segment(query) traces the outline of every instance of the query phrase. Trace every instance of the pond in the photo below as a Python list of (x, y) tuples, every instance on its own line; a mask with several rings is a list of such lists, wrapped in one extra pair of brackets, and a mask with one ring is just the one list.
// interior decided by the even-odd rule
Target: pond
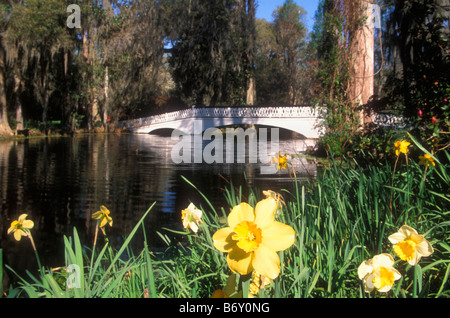
[[(279, 192), (283, 189), (291, 189), (292, 181), (286, 171), (262, 175), (260, 164), (247, 160), (243, 163), (174, 163), (170, 154), (177, 141), (169, 136), (151, 135), (106, 134), (68, 137), (38, 138), (0, 142), (0, 246), (3, 250), (4, 262), (20, 273), (25, 269), (37, 268), (30, 242), (26, 237), (18, 242), (7, 231), (11, 222), (24, 212), (35, 223), (32, 233), (43, 265), (55, 267), (64, 265), (64, 245), (63, 236), (73, 236), (73, 226), (77, 228), (82, 243), (92, 247), (96, 221), (91, 219), (90, 215), (98, 210), (104, 204), (111, 212), (113, 227), (107, 227), (108, 238), (119, 247), (124, 237), (130, 233), (136, 223), (152, 204), (156, 204), (144, 222), (149, 246), (157, 248), (164, 244), (156, 233), (165, 227), (181, 231), (181, 210), (187, 207), (190, 202), (208, 209), (206, 202), (197, 191), (182, 178), (182, 175), (206, 195), (218, 212), (231, 210), (224, 197), (224, 189), (230, 186), (230, 182), (236, 187), (243, 186), (244, 195), (247, 190), (246, 184), (250, 184), (261, 190), (271, 190)], [(301, 158), (297, 158), (292, 161), (299, 178), (313, 178), (317, 175), (315, 162)], [(279, 146), (281, 153), (300, 153), (305, 151), (305, 141), (294, 138), (281, 138)], [(142, 242), (144, 238), (138, 234), (133, 241)]]

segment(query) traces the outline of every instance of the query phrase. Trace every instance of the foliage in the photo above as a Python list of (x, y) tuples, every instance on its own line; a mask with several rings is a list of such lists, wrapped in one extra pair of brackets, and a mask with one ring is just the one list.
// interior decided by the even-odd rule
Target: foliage
[(254, 17), (249, 14), (254, 10), (253, 3), (249, 3), (246, 9), (246, 2), (239, 4), (235, 1), (209, 1), (207, 2), (195, 2), (186, 7), (183, 12), (183, 16), (186, 20), (179, 32), (180, 36), (175, 43), (169, 61), (173, 71), (174, 80), (185, 98), (191, 103), (199, 105), (241, 105), (245, 103), (248, 81), (252, 72), (251, 58), (253, 49), (249, 37), (253, 36), (252, 29)]
[(387, 162), (391, 162), (396, 159), (394, 157), (393, 147), (394, 143), (398, 140), (404, 139), (406, 132), (405, 130), (397, 129), (391, 129), (391, 127), (377, 127), (357, 134), (352, 137), (349, 142), (350, 144), (346, 156), (357, 161), (361, 165), (383, 165)]
[(420, 134), (421, 138), (428, 141), (428, 145), (439, 144), (436, 149), (448, 146), (449, 119), (450, 113), (449, 106), (450, 86), (449, 33), (448, 27), (450, 12), (448, 1), (427, 0), (423, 1), (408, 0), (406, 1), (386, 1), (389, 17), (386, 28), (386, 46), (391, 53), (387, 56), (390, 67), (388, 71), (388, 79), (385, 87), (389, 105), (400, 104), (402, 107), (403, 115), (410, 120), (417, 129), (416, 134)]
[(287, 85), (289, 99), (288, 102), (293, 105), (298, 104), (299, 99), (301, 98), (298, 94), (301, 84), (300, 71), (302, 64), (302, 48), (304, 45), (304, 39), (306, 31), (302, 18), (305, 13), (304, 9), (296, 4), (291, 0), (286, 0), (283, 5), (278, 8), (274, 13), (274, 26), (277, 42), (279, 46), (278, 50), (279, 58), (283, 62), (281, 70), (285, 75), (287, 81)]
[[(380, 42), (377, 48), (382, 56), (379, 62), (380, 70), (374, 74), (379, 84), (378, 91), (367, 105), (374, 111), (389, 110), (393, 113), (404, 117), (408, 124), (415, 127), (414, 134), (435, 151), (445, 149), (450, 145), (449, 136), (449, 76), (448, 33), (449, 7), (440, 1), (429, 0), (425, 1), (384, 1), (382, 9), (383, 24), (382, 29), (378, 31)], [(340, 157), (351, 150), (352, 139), (364, 138), (367, 142), (372, 132), (368, 126), (366, 134), (357, 132), (358, 125), (362, 125), (361, 108), (353, 102), (352, 87), (354, 81), (352, 73), (352, 59), (356, 58), (352, 48), (352, 35), (364, 19), (356, 9), (356, 2), (323, 0), (320, 4), (316, 16), (316, 22), (311, 37), (310, 47), (315, 51), (319, 59), (319, 63), (316, 69), (318, 88), (317, 93), (317, 103), (327, 105), (324, 123), (326, 131), (322, 139), (325, 149)], [(358, 147), (361, 143), (352, 143)]]
[(291, 1), (286, 1), (273, 12), (274, 22), (269, 22), (260, 18), (256, 22), (256, 39), (255, 76), (257, 84), (257, 98), (259, 104), (288, 104), (292, 105), (305, 104), (309, 104), (311, 95), (310, 90), (311, 83), (308, 73), (308, 62), (305, 49), (306, 39), (306, 29), (303, 21), (305, 13), (304, 9)]
[(316, 17), (316, 21), (312, 35), (311, 47), (316, 53), (319, 60), (317, 67), (315, 70), (318, 84), (316, 95), (318, 95), (316, 104), (323, 105), (323, 118), (324, 134), (321, 138), (321, 143), (326, 151), (337, 156), (341, 156), (345, 154), (348, 149), (349, 143), (359, 126), (359, 121), (357, 105), (352, 101), (348, 92), (348, 88), (350, 81), (350, 75), (349, 62), (345, 44), (346, 40), (343, 32), (345, 20), (333, 1), (321, 1)]
[(255, 71), (255, 79), (258, 84), (257, 91), (257, 96), (258, 104), (262, 105), (267, 104), (287, 103), (289, 97), (286, 88), (287, 86), (288, 88), (287, 79), (282, 70), (282, 61), (280, 60), (278, 47), (274, 28), (274, 24), (262, 19), (256, 19), (256, 40)]
[(23, 6), (18, 5), (13, 7), (10, 18), (9, 30), (11, 31), (11, 37), (21, 42), (25, 42), (31, 47), (47, 46), (51, 47), (57, 42), (62, 43), (69, 40), (69, 35), (65, 26), (66, 14), (66, 6), (64, 2), (50, 0), (45, 2), (34, 0), (26, 0)]
[[(60, 92), (66, 89), (67, 79), (67, 73), (64, 69), (64, 59), (65, 51), (71, 49), (71, 36), (65, 25), (65, 3), (60, 1), (43, 1), (28, 0), (21, 5), (17, 4), (12, 7), (6, 36), (7, 50), (15, 77), (15, 81), (22, 80), (24, 83), (27, 78), (29, 84), (35, 91), (36, 100), (42, 110), (42, 120), (44, 131), (47, 130), (50, 96), (58, 87)], [(64, 84), (59, 87), (59, 81)]]
[(167, 95), (170, 89), (170, 82), (167, 68), (163, 59), (163, 49), (164, 35), (161, 20), (165, 21), (164, 10), (150, 2), (96, 1), (83, 1), (80, 5), (82, 27), (72, 29), (66, 26), (67, 10), (70, 1), (30, 1), (10, 1), (10, 6), (2, 14), (5, 19), (2, 44), (5, 49), (5, 55), (1, 57), (7, 65), (2, 83), (5, 87), (10, 122), (23, 123), (32, 120), (40, 120), (44, 130), (50, 128), (50, 120), (62, 120), (62, 131), (73, 132), (81, 126), (74, 119), (83, 117), (81, 128), (93, 129), (99, 126), (104, 127), (108, 124), (112, 124), (124, 115), (132, 115), (144, 105), (152, 104), (158, 96)]

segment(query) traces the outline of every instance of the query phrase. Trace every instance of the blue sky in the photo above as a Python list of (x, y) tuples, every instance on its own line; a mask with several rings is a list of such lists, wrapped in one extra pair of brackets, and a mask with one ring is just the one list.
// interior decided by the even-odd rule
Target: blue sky
[[(262, 18), (270, 22), (273, 21), (272, 15), (273, 11), (277, 9), (277, 7), (283, 4), (286, 0), (257, 0), (256, 18)], [(314, 16), (318, 6), (319, 0), (293, 0), (296, 4), (302, 7), (307, 11), (306, 22), (309, 31), (311, 31), (314, 21)]]

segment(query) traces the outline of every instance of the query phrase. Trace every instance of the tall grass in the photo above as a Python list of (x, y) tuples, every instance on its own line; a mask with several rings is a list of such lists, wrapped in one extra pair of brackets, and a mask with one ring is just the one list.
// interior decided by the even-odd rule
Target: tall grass
[[(277, 220), (293, 227), (296, 233), (295, 244), (279, 254), (281, 262), (281, 274), (261, 291), (259, 297), (293, 298), (298, 297), (343, 297), (348, 298), (371, 297), (450, 297), (448, 282), (450, 262), (449, 228), (450, 224), (448, 163), (450, 158), (447, 152), (435, 168), (426, 170), (411, 159), (396, 170), (388, 163), (382, 166), (361, 166), (354, 161), (351, 168), (344, 168), (336, 164), (330, 166), (315, 180), (292, 179), (293, 190), (275, 189), (281, 194), (283, 203), (277, 213)], [(38, 277), (28, 272), (28, 278), (19, 277), (19, 283), (7, 290), (8, 297), (44, 297), (173, 298), (210, 297), (215, 290), (223, 288), (230, 274), (225, 255), (213, 247), (212, 236), (216, 231), (226, 225), (226, 217), (232, 207), (244, 201), (253, 206), (263, 198), (262, 189), (234, 187), (231, 183), (224, 193), (230, 208), (218, 210), (209, 200), (207, 195), (201, 193), (204, 202), (195, 202), (203, 212), (203, 222), (198, 233), (168, 229), (161, 230), (159, 234), (166, 244), (164, 251), (152, 252), (146, 242), (142, 251), (133, 251), (129, 245), (135, 233), (141, 229), (145, 233), (144, 220), (151, 208), (141, 218), (120, 249), (116, 250), (107, 243), (102, 248), (87, 250), (82, 244), (75, 229), (72, 237), (65, 237), (66, 269), (73, 263), (80, 269), (80, 279), (78, 288), (68, 288), (67, 283), (71, 273), (63, 269), (56, 271), (42, 269)], [(395, 266), (403, 274), (388, 293), (365, 293), (356, 269), (364, 261), (379, 253), (391, 253), (396, 260)], [(434, 247), (434, 252), (431, 256), (422, 258), (419, 264), (413, 267), (395, 257), (388, 236), (394, 233), (404, 224), (410, 225), (426, 237)], [(248, 290), (248, 282), (237, 286)], [(182, 240), (173, 240), (173, 234), (179, 236)], [(185, 179), (193, 188), (199, 190), (189, 180)], [(243, 190), (248, 194), (244, 199)], [(15, 271), (5, 265), (8, 270)]]

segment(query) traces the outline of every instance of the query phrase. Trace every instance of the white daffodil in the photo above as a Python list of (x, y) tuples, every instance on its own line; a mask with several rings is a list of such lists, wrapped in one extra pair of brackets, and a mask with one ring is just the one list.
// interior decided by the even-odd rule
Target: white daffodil
[(190, 228), (193, 232), (197, 233), (198, 229), (199, 229), (198, 225), (203, 222), (201, 219), (202, 215), (202, 211), (196, 207), (193, 203), (190, 203), (190, 204), (186, 209), (182, 210), (182, 214), (181, 218), (183, 223), (184, 228)]
[(389, 254), (383, 254), (385, 253), (374, 256), (372, 259), (363, 262), (358, 268), (358, 275), (360, 279), (364, 282), (365, 290), (368, 294), (369, 293), (376, 288), (379, 292), (388, 292), (392, 287), (395, 280), (401, 279), (401, 274), (393, 267), (394, 263), (393, 257)]
[(432, 245), (421, 235), (413, 228), (407, 225), (403, 225), (398, 232), (393, 234), (388, 237), (389, 241), (394, 245), (394, 251), (397, 256), (404, 261), (406, 261), (411, 265), (415, 266), (419, 261), (421, 257), (425, 257), (431, 255), (434, 251)]

